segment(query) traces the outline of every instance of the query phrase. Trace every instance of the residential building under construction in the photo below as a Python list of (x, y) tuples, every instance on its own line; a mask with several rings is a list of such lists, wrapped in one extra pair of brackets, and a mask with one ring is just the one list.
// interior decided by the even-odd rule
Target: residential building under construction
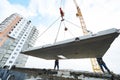
[(32, 25), (30, 20), (27, 20), (20, 15), (15, 13), (16, 14), (13, 14), (6, 18), (0, 25), (0, 67), (4, 68), (2, 67), (7, 66), (7, 68), (11, 68), (12, 65), (21, 66), (21, 67), (25, 66), (25, 64), (27, 60), (28, 56), (24, 55), (25, 54), (20, 54), (20, 53), (22, 49), (26, 49), (33, 46), (38, 34), (38, 31), (35, 26)]

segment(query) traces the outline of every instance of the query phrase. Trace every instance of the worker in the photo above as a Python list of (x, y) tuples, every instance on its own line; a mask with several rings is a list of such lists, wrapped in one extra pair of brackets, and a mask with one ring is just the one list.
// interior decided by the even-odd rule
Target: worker
[(59, 70), (59, 60), (57, 59), (55, 61), (54, 70), (55, 70), (57, 66), (57, 70)]
[(64, 17), (63, 19), (64, 16), (64, 13), (62, 9), (60, 8), (59, 8), (62, 20), (60, 21), (64, 21)]
[(103, 68), (103, 67), (107, 70), (110, 75), (111, 72), (110, 71), (106, 65), (102, 58), (97, 58), (97, 61), (103, 73), (105, 73), (104, 69)]

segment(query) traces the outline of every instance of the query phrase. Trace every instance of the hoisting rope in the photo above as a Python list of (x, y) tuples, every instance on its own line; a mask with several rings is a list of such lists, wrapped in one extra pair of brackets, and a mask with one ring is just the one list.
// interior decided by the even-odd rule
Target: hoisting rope
[(67, 31), (68, 29), (65, 24), (65, 21), (64, 23), (64, 31)]
[(40, 36), (38, 36), (38, 38), (42, 36), (50, 27), (58, 21), (60, 17), (58, 17), (47, 29), (40, 34)]
[(81, 27), (77, 25), (72, 22), (69, 21), (65, 19), (65, 21), (79, 28), (81, 28)]
[[(61, 7), (59, 8), (61, 17), (62, 18), (60, 23), (58, 31), (55, 39), (54, 43), (56, 43), (59, 33), (61, 25), (64, 20), (63, 16), (64, 18), (64, 13)], [(61, 1), (62, 3), (62, 0)]]
[(62, 21), (61, 20), (59, 27), (59, 29), (58, 29), (56, 37), (54, 43), (56, 43), (59, 33)]
[[(68, 29), (65, 24), (65, 21), (72, 24), (73, 25), (78, 27), (81, 28), (81, 27), (65, 19), (64, 18), (64, 13), (61, 7), (62, 3), (62, 0), (61, 0), (61, 4), (59, 9), (60, 11), (61, 20), (60, 23), (57, 33), (56, 37), (55, 38), (54, 43), (56, 43), (60, 30), (62, 22), (63, 22), (64, 26), (64, 31), (69, 31), (69, 33), (73, 36), (74, 36)], [(52, 25), (53, 27), (53, 23), (54, 25), (60, 18), (59, 16), (49, 27), (38, 36), (38, 38), (42, 36)], [(64, 35), (65, 35), (65, 34), (64, 33)]]
[[(69, 31), (69, 32), (74, 38), (74, 36), (70, 30), (68, 30), (68, 29), (65, 24), (65, 21), (64, 24), (64, 31)], [(64, 35), (65, 37), (65, 32)]]
[[(69, 31), (69, 32), (72, 36), (75, 36), (71, 33), (73, 32), (70, 32), (67, 27), (66, 28), (65, 22), (61, 21), (58, 29), (56, 37), (54, 43), (55, 44), (58, 38), (58, 37), (60, 30), (62, 22), (63, 22), (64, 26), (64, 31)], [(64, 33), (64, 35), (65, 35), (65, 34)]]
[[(69, 32), (73, 37), (75, 35), (71, 34), (73, 33), (68, 30), (68, 29), (65, 24), (64, 20), (65, 20), (64, 17), (64, 13), (61, 7), (58, 9), (60, 10), (60, 14), (62, 19), (61, 20), (57, 34), (55, 39), (54, 43), (56, 43), (60, 30), (62, 22), (63, 22), (64, 26), (64, 31), (69, 31)], [(68, 22), (75, 26), (79, 27), (79, 28), (81, 27), (67, 20), (66, 21), (67, 22)], [(65, 36), (65, 33), (64, 34)]]
[(61, 0), (60, 4), (60, 8), (62, 6), (63, 2), (62, 0)]
[[(38, 36), (38, 38), (42, 36), (50, 27), (58, 21), (60, 17), (54, 21), (47, 29), (40, 34), (40, 36)], [(61, 1), (60, 8), (59, 8), (62, 20), (60, 21), (64, 21), (64, 17), (63, 19), (64, 16), (64, 13), (62, 9), (61, 10), (62, 0)], [(61, 26), (61, 22), (60, 24), (59, 28)], [(55, 43), (56, 41), (58, 39), (55, 39)], [(59, 33), (58, 31), (57, 36)]]

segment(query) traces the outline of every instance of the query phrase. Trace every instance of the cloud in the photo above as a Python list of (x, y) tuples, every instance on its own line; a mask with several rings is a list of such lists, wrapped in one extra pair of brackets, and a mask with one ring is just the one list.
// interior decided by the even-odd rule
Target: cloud
[[(120, 7), (120, 5), (118, 4), (120, 1), (118, 0), (114, 0), (116, 1), (111, 0), (107, 1), (109, 0), (103, 0), (95, 1), (92, 0), (88, 1), (83, 1), (83, 4), (81, 4), (81, 10), (83, 14), (83, 18), (84, 17), (87, 28), (94, 32), (98, 32), (98, 31), (114, 27), (117, 28), (118, 28), (118, 25), (116, 25), (120, 22), (118, 22), (120, 18), (119, 19), (120, 15), (120, 10), (117, 9)], [(92, 5), (94, 6), (90, 7), (92, 3)], [(94, 30), (91, 28), (94, 27)]]
[(1, 21), (5, 19), (3, 18), (5, 18), (10, 15), (14, 13), (17, 13), (23, 16), (24, 17), (28, 18), (32, 18), (32, 17), (36, 16), (36, 8), (33, 7), (32, 9), (32, 5), (30, 8), (29, 6), (27, 7), (21, 6), (23, 5), (16, 4), (12, 4), (7, 1), (9, 0), (4, 0), (0, 3), (1, 17), (0, 15), (1, 20), (0, 18)]
[(8, 0), (2, 0), (4, 1), (0, 2), (0, 21), (2, 21), (12, 13), (11, 8), (13, 7), (6, 1)]

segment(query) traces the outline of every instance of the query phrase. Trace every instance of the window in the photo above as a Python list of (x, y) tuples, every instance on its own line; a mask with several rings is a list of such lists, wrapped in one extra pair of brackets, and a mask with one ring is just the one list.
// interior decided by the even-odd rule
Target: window
[(14, 32), (17, 33), (17, 31)]
[(13, 30), (14, 29), (10, 30), (13, 31)]
[(14, 55), (18, 54), (16, 53), (15, 51)]
[(21, 40), (24, 41), (24, 39)]
[(12, 35), (15, 36), (15, 34)]
[(16, 27), (18, 24), (19, 23), (16, 23)]
[(16, 49), (16, 51), (19, 51), (19, 49)]
[(12, 55), (12, 59), (15, 59), (14, 55), (13, 57)]
[(24, 44), (22, 42), (19, 44)]
[(9, 63), (13, 63), (13, 61), (9, 61)]
[(2, 38), (0, 38), (0, 41), (2, 41)]
[(16, 29), (19, 31), (19, 28)]
[(16, 64), (19, 64), (19, 62), (16, 62)]
[(18, 45), (19, 49), (21, 46), (22, 45)]
[(10, 31), (9, 34), (11, 33)]

